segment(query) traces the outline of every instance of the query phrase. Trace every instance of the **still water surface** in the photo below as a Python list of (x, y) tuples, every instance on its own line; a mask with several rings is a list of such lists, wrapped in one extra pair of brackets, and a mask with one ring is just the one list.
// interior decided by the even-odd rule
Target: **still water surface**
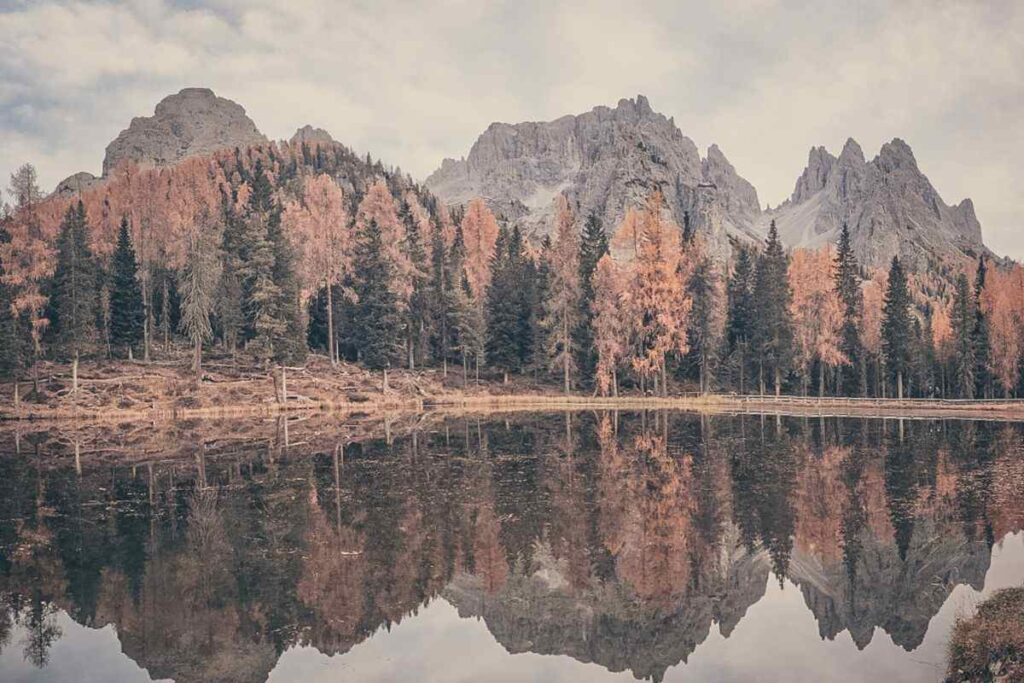
[(160, 448), (109, 435), (121, 448), (116, 454), (94, 436), (74, 459), (69, 436), (43, 433), (0, 445), (0, 681), (535, 681), (665, 680), (940, 681), (950, 625), (994, 589), (1024, 583), (1024, 425), (963, 421), (918, 421), (589, 413), (521, 416), (509, 420), (453, 419), (356, 433), (343, 424), (263, 434), (254, 426), (249, 439), (181, 432)]

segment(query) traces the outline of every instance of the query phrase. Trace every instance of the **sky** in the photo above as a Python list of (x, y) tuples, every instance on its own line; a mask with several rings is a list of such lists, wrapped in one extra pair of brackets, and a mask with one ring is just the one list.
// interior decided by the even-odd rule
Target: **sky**
[(884, 142), (899, 136), (912, 146), (919, 165), (948, 204), (972, 197), (987, 244), (997, 252), (1024, 259), (1024, 196), (1019, 179), (1024, 152), (1024, 3), (1019, 0), (785, 2), (781, 0), (678, 1), (444, 0), (437, 1), (221, 0), (0, 0), (0, 180), (25, 161), (36, 165), (45, 191), (76, 170), (99, 174), (105, 147), (136, 116), (151, 115), (158, 100), (185, 87), (204, 86), (241, 104), (265, 135), (282, 140), (306, 123), (327, 129), (339, 141), (423, 179), (446, 157), (462, 157), (489, 123), (549, 120), (643, 94), (703, 150), (716, 142), (740, 173), (757, 187), (761, 203), (774, 206), (789, 196), (813, 146), (823, 145), (837, 155), (848, 137), (857, 139), (870, 159)]

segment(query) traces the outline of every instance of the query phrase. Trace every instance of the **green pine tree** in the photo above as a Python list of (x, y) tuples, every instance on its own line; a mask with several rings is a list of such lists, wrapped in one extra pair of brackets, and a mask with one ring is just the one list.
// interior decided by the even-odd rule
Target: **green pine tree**
[(221, 255), (217, 247), (220, 236), (213, 230), (196, 230), (189, 236), (185, 265), (181, 273), (179, 287), (181, 294), (181, 306), (180, 327), (193, 346), (193, 369), (198, 384), (202, 373), (202, 349), (204, 344), (212, 338), (212, 326), (211, 317), (214, 313), (215, 299), (215, 289), (221, 277)]
[(512, 242), (512, 234), (507, 225), (501, 224), (495, 246), (495, 253), (492, 261), (491, 278), (487, 293), (486, 313), (487, 331), (485, 347), (488, 364), (506, 373), (519, 371), (522, 367), (522, 356), (520, 346), (520, 338), (523, 332), (522, 309), (520, 298), (522, 292), (517, 290), (518, 283), (516, 246)]
[(750, 345), (753, 338), (754, 326), (754, 304), (753, 295), (754, 273), (754, 259), (748, 249), (740, 248), (737, 254), (735, 266), (727, 287), (726, 341), (728, 353), (737, 374), (739, 393), (745, 393), (748, 388), (747, 379)]
[(763, 394), (767, 379), (771, 378), (775, 394), (780, 395), (782, 382), (787, 373), (791, 359), (792, 337), (792, 325), (789, 307), (791, 295), (788, 279), (788, 258), (779, 239), (776, 226), (772, 220), (764, 251), (759, 258), (755, 271), (753, 293), (754, 312), (752, 341), (757, 357), (760, 389)]
[(989, 398), (993, 396), (993, 378), (991, 370), (990, 335), (988, 318), (982, 305), (981, 298), (985, 287), (987, 268), (984, 254), (979, 259), (974, 286), (974, 324), (972, 333), (975, 361), (975, 396)]
[(399, 210), (399, 216), (404, 229), (402, 249), (414, 269), (412, 277), (412, 291), (409, 297), (404, 323), (408, 366), (414, 369), (417, 362), (423, 363), (427, 354), (427, 345), (430, 335), (430, 283), (427, 251), (411, 208), (407, 201), (403, 200)]
[(593, 331), (594, 314), (592, 308), (594, 298), (593, 277), (598, 262), (609, 250), (608, 240), (600, 220), (592, 213), (585, 222), (580, 244), (579, 277), (581, 293), (580, 298), (580, 320), (575, 333), (576, 363), (579, 379), (582, 385), (587, 388), (592, 388), (597, 361), (597, 355), (594, 348)]
[(486, 332), (486, 326), (481, 306), (474, 300), (469, 282), (464, 273), (460, 286), (455, 289), (452, 305), (454, 313), (454, 323), (456, 328), (457, 352), (461, 355), (464, 382), (467, 378), (471, 362), (475, 365), (477, 377), (479, 376), (479, 365), (484, 352)]
[(134, 347), (142, 341), (145, 312), (140, 283), (138, 277), (138, 267), (135, 250), (131, 238), (127, 218), (123, 218), (121, 224), (116, 248), (112, 257), (109, 302), (109, 341), (116, 349), (125, 351)]
[(523, 365), (535, 368), (543, 368), (547, 365), (544, 353), (544, 348), (540, 341), (544, 339), (545, 332), (542, 326), (544, 303), (549, 298), (551, 283), (551, 263), (552, 243), (550, 237), (546, 235), (542, 240), (540, 252), (531, 266), (527, 266), (524, 281), (533, 283), (526, 291), (530, 297), (524, 301), (521, 316), (522, 340), (520, 345)]
[(272, 249), (274, 261), (272, 272), (273, 281), (280, 293), (275, 309), (281, 331), (273, 341), (274, 359), (280, 363), (301, 363), (305, 358), (307, 352), (305, 323), (302, 314), (301, 287), (296, 270), (297, 255), (291, 242), (282, 229), (280, 209), (274, 206), (271, 210), (268, 220), (268, 236)]
[(436, 219), (432, 223), (431, 246), (431, 276), (429, 293), (433, 333), (431, 338), (434, 357), (441, 361), (446, 375), (448, 361), (452, 346), (452, 312), (449, 307), (453, 282), (448, 250), (440, 223)]
[(975, 372), (976, 368), (974, 330), (976, 319), (974, 311), (974, 299), (966, 275), (961, 273), (957, 279), (954, 294), (951, 315), (951, 325), (953, 329), (954, 357), (954, 383), (958, 396), (963, 399), (971, 399), (975, 397), (976, 383)]
[(866, 370), (861, 346), (860, 331), (863, 296), (860, 285), (860, 268), (852, 248), (848, 226), (844, 222), (837, 245), (835, 280), (835, 287), (843, 307), (843, 319), (840, 335), (840, 348), (848, 360), (848, 364), (840, 367), (838, 393), (849, 395), (857, 391), (863, 396), (866, 392)]
[(89, 229), (84, 205), (80, 200), (68, 208), (61, 226), (56, 245), (56, 265), (52, 283), (50, 302), (51, 335), (58, 346), (58, 354), (67, 357), (73, 357), (83, 352), (97, 340), (98, 300), (99, 287), (97, 266), (89, 245)]
[(282, 320), (278, 309), (283, 293), (274, 280), (275, 253), (268, 232), (267, 217), (261, 213), (255, 213), (246, 220), (245, 241), (242, 261), (238, 269), (243, 295), (242, 309), (245, 317), (245, 336), (248, 341), (247, 349), (265, 363), (275, 356), (274, 342), (286, 332), (286, 326)]
[(897, 398), (904, 398), (904, 381), (907, 379), (912, 345), (913, 323), (910, 309), (911, 299), (906, 276), (898, 257), (894, 255), (889, 272), (888, 286), (884, 297), (881, 328), (882, 344), (882, 352), (888, 376), (896, 381)]
[(353, 282), (357, 302), (353, 308), (352, 332), (360, 344), (360, 359), (370, 369), (383, 369), (389, 367), (396, 356), (400, 340), (401, 326), (397, 297), (390, 287), (393, 271), (392, 264), (388, 260), (383, 242), (382, 232), (375, 220), (371, 220), (359, 230), (355, 244)]
[(714, 385), (722, 342), (721, 338), (723, 330), (720, 302), (721, 281), (718, 269), (711, 257), (703, 256), (698, 261), (687, 283), (687, 290), (692, 302), (688, 332), (688, 341), (690, 348), (686, 358), (696, 371), (702, 393), (710, 392)]

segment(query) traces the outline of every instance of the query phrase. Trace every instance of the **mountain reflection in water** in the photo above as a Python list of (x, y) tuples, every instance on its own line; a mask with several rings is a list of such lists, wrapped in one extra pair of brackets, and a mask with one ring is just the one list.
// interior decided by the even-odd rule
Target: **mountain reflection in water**
[[(401, 663), (405, 651), (386, 647), (394, 624), (415, 621), (443, 600), (463, 618), (477, 617), (506, 652), (559, 655), (655, 681), (680, 671), (715, 631), (727, 640), (766, 593), (797, 590), (817, 625), (819, 642), (846, 632), (860, 651), (884, 633), (907, 654), (917, 649), (958, 584), (982, 590), (996, 543), (1024, 527), (1024, 425), (979, 422), (708, 416), (650, 412), (626, 414), (544, 414), (499, 420), (457, 419), (356, 434), (346, 426), (271, 431), (238, 441), (178, 433), (162, 448), (92, 440), (87, 449), (66, 434), (37, 433), (0, 446), (0, 680), (50, 680), (64, 676), (51, 660), (52, 649), (91, 630), (113, 624), (121, 651), (151, 677), (190, 681), (265, 681), (286, 651), (302, 646), (338, 656), (370, 638)], [(77, 663), (80, 673), (100, 664), (87, 656)], [(117, 445), (128, 454), (106, 453)]]

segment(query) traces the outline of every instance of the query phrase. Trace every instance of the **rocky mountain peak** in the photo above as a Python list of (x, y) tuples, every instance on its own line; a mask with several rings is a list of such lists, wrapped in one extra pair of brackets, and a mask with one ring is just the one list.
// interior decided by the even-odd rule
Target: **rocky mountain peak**
[(446, 159), (425, 181), (428, 188), (449, 205), (461, 205), (475, 197), (484, 197), (495, 212), (518, 224), (528, 234), (547, 234), (551, 229), (553, 199), (565, 193), (579, 215), (597, 215), (609, 233), (618, 225), (627, 208), (643, 204), (654, 189), (660, 189), (679, 224), (687, 213), (720, 249), (728, 249), (728, 235), (756, 238), (753, 227), (760, 210), (755, 190), (736, 171), (717, 147), (709, 148), (707, 159), (702, 159), (696, 144), (682, 133), (672, 120), (655, 111), (643, 94), (633, 99), (621, 99), (613, 109), (602, 105), (582, 114), (564, 116), (549, 122), (493, 123), (482, 133), (463, 160)]
[(903, 168), (916, 173), (918, 172), (918, 168), (916, 160), (912, 150), (906, 142), (899, 138), (895, 138), (887, 143), (883, 144), (876, 160), (879, 165), (890, 171)]
[(838, 159), (839, 165), (856, 166), (863, 166), (866, 162), (862, 147), (851, 137), (848, 138)]
[(311, 144), (332, 144), (336, 141), (327, 131), (321, 128), (317, 128), (307, 124), (297, 130), (290, 139), (290, 143), (294, 145), (304, 143)]
[(798, 180), (790, 199), (791, 203), (801, 203), (825, 187), (830, 176), (837, 159), (822, 146), (812, 147), (809, 152), (807, 166)]
[(885, 267), (895, 254), (915, 267), (923, 267), (936, 259), (971, 256), (983, 249), (981, 230), (970, 201), (966, 200), (955, 206), (946, 205), (928, 179), (919, 169), (911, 147), (902, 139), (896, 138), (882, 146), (877, 156), (868, 163), (858, 143), (851, 138), (847, 140), (839, 157), (834, 157), (823, 147), (813, 147), (809, 153), (807, 166), (801, 175), (789, 200), (763, 217), (759, 226), (765, 231), (769, 220), (775, 220), (784, 243), (789, 247), (815, 247), (834, 242), (843, 224), (848, 225), (857, 257), (868, 266)]
[(189, 156), (208, 154), (222, 148), (241, 147), (266, 143), (267, 139), (256, 127), (242, 106), (228, 99), (216, 96), (209, 88), (185, 88), (176, 94), (170, 95), (157, 104), (152, 117), (135, 117), (127, 129), (121, 132), (107, 147), (103, 167), (104, 177), (122, 160), (128, 159), (145, 166), (173, 164)]

